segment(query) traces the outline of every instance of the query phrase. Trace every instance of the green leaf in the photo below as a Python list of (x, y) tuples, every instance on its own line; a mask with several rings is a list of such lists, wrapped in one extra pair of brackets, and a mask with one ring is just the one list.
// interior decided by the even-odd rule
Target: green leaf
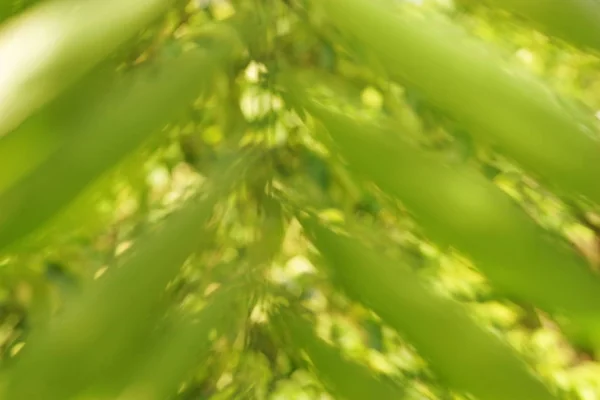
[(332, 392), (347, 400), (382, 399), (403, 399), (403, 391), (393, 385), (376, 378), (372, 371), (366, 367), (344, 358), (340, 352), (316, 336), (311, 322), (288, 311), (283, 311), (274, 318), (284, 336), (289, 338), (291, 346), (304, 352), (310, 360), (317, 375)]
[[(127, 156), (144, 142), (154, 133), (179, 114), (207, 88), (225, 60), (224, 54), (234, 49), (226, 43), (216, 40), (207, 50), (192, 50), (162, 66), (156, 74), (141, 73), (132, 80), (127, 80), (105, 96), (101, 96), (86, 112), (86, 118), (78, 118), (79, 124), (69, 124), (66, 128), (75, 131), (65, 136), (72, 138), (34, 170), (0, 195), (0, 207), (3, 211), (0, 221), (0, 249), (22, 238), (44, 223), (66, 206), (90, 183)], [(208, 50), (218, 48), (220, 57), (214, 57)]]
[(67, 309), (44, 330), (35, 332), (29, 340), (18, 362), (9, 372), (3, 384), (2, 398), (30, 400), (64, 400), (85, 390), (122, 363), (134, 360), (146, 343), (148, 334), (161, 316), (165, 306), (164, 287), (176, 274), (182, 264), (203, 240), (204, 227), (212, 213), (213, 206), (238, 180), (254, 157), (244, 156), (231, 167), (213, 177), (213, 184), (200, 197), (190, 200), (158, 227), (141, 239), (124, 255), (121, 263), (111, 269), (100, 279), (84, 290), (80, 298), (74, 300)]
[[(133, 378), (122, 395), (122, 399), (128, 399), (132, 396), (137, 396), (141, 399), (154, 399), (158, 400), (170, 398), (176, 393), (180, 385), (193, 369), (208, 356), (213, 341), (218, 338), (225, 332), (237, 332), (243, 327), (241, 323), (248, 314), (249, 292), (249, 287), (240, 287), (239, 283), (228, 282), (225, 287), (219, 288), (215, 294), (210, 296), (204, 308), (194, 317), (181, 317), (172, 322), (168, 329), (154, 345), (146, 350), (148, 355), (145, 364), (137, 368)], [(119, 377), (113, 372), (114, 379)]]
[[(600, 282), (581, 257), (572, 249), (552, 239), (507, 195), (481, 175), (467, 166), (455, 166), (444, 163), (438, 158), (402, 140), (389, 123), (379, 125), (363, 119), (359, 121), (309, 98), (304, 93), (303, 102), (312, 114), (325, 125), (342, 155), (349, 161), (351, 167), (370, 178), (385, 191), (401, 200), (431, 237), (442, 245), (452, 245), (470, 257), (495, 287), (514, 297), (531, 303), (551, 312), (565, 313), (592, 338), (599, 339), (597, 311), (596, 307), (600, 302)], [(318, 81), (295, 76), (297, 87), (318, 87)], [(296, 88), (295, 92), (300, 100), (303, 92)]]
[(524, 364), (510, 348), (476, 325), (458, 303), (435, 294), (420, 281), (410, 270), (399, 265), (364, 246), (359, 242), (336, 234), (311, 220), (302, 221), (314, 239), (315, 244), (335, 272), (335, 279), (353, 296), (373, 309), (384, 320), (412, 342), (420, 353), (445, 382), (457, 389), (470, 393), (483, 400), (527, 399), (538, 400), (555, 398), (536, 378), (531, 375)]
[[(525, 18), (537, 28), (546, 33), (568, 41), (577, 46), (600, 51), (600, 5), (597, 1), (589, 0), (486, 0), (491, 6), (502, 8)], [(472, 0), (459, 0), (459, 3), (472, 3)]]
[(87, 0), (54, 0), (43, 2), (21, 14), (4, 25), (0, 31), (0, 58), (2, 62), (2, 69), (0, 75), (0, 137), (12, 130), (39, 108), (51, 100), (63, 90), (85, 74), (89, 69), (109, 55), (112, 51), (165, 11), (172, 2), (171, 0), (136, 0), (124, 2), (120, 0), (108, 0), (100, 2)]
[(80, 132), (74, 127), (81, 123), (81, 118), (86, 118), (89, 112), (90, 104), (98, 103), (100, 96), (105, 95), (115, 86), (115, 79), (118, 75), (115, 71), (116, 67), (113, 62), (106, 62), (98, 66), (81, 80), (62, 93), (58, 98), (51, 102), (9, 134), (4, 136), (0, 137), (0, 194), (28, 173), (38, 166), (70, 138), (71, 133), (76, 135)]
[(527, 169), (565, 192), (585, 195), (600, 204), (600, 186), (597, 182), (600, 171), (600, 145), (591, 127), (586, 125), (563, 105), (548, 87), (523, 71), (510, 66), (504, 61), (500, 52), (470, 37), (459, 27), (443, 19), (427, 18), (408, 8), (399, 12), (388, 2), (380, 0), (325, 0), (318, 3), (326, 10), (330, 20), (348, 34), (354, 36), (376, 55), (394, 79), (418, 91), (429, 101), (452, 116), (473, 134), (492, 143)]
[(0, 23), (1, 23), (6, 19), (10, 17), (13, 11), (13, 5), (11, 1), (3, 1), (0, 5)]

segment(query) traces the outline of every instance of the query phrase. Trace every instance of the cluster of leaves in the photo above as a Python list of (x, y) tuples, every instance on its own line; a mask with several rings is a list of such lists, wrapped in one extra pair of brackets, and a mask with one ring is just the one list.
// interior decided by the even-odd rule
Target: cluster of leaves
[(599, 6), (583, 0), (489, 1), (484, 5), (469, 1), (328, 0), (218, 1), (158, 0), (43, 0), (3, 2), (0, 8), (0, 253), (0, 399), (350, 399), (592, 399), (600, 396), (596, 350), (600, 342), (599, 218), (600, 126), (594, 114), (600, 107)]

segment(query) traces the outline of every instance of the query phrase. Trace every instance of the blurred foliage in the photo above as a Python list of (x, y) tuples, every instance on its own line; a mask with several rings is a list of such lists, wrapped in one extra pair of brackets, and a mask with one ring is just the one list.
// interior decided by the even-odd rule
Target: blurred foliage
[(600, 183), (600, 6), (593, 0), (477, 1), (463, 0), (33, 0), (0, 3), (0, 400), (389, 399), (430, 400), (592, 400), (600, 398)]

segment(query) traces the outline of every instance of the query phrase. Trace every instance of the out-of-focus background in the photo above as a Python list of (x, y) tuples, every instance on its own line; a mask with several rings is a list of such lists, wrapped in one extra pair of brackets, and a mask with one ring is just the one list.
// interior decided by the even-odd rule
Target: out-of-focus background
[(593, 0), (3, 0), (0, 7), (0, 400), (177, 400), (216, 399), (600, 400), (600, 60), (600, 2)]

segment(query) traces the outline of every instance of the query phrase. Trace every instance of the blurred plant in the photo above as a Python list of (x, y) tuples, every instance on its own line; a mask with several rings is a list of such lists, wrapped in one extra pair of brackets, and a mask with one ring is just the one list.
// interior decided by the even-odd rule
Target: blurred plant
[(594, 399), (600, 397), (597, 352), (600, 340), (599, 226), (600, 116), (600, 8), (588, 0), (489, 1), (311, 0), (162, 0), (142, 1), (43, 0), (2, 2), (0, 15), (0, 400), (114, 399), (470, 399)]

